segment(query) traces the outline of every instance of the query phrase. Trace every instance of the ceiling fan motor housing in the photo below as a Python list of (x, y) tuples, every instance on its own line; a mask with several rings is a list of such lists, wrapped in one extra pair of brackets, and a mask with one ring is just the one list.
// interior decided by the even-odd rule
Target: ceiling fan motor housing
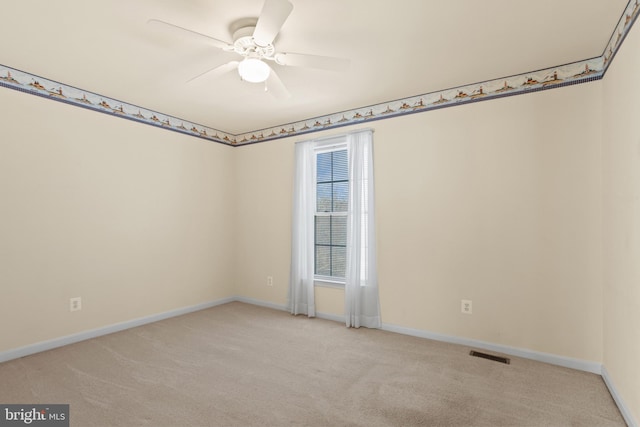
[(267, 58), (272, 58), (275, 53), (275, 48), (273, 44), (268, 44), (264, 46), (259, 45), (253, 37), (255, 26), (246, 26), (235, 31), (233, 35), (234, 42), (233, 43), (234, 51), (239, 54), (246, 57)]

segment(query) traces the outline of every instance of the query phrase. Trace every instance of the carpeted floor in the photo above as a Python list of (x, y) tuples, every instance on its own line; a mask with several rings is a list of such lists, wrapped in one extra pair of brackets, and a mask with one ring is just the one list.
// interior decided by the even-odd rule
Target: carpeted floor
[(469, 356), (469, 348), (376, 330), (348, 329), (341, 323), (292, 316), (284, 312), (240, 303), (232, 303), (90, 340), (0, 364), (0, 403), (69, 403), (71, 426), (155, 426), (497, 426), (625, 426), (624, 422), (600, 376), (514, 357), (509, 365)]

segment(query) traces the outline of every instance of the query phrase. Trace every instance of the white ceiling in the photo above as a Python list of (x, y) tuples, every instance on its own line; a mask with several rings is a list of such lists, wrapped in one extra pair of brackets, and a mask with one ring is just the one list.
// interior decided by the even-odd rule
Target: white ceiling
[(153, 17), (231, 42), (230, 25), (238, 19), (259, 16), (264, 0), (16, 0), (2, 4), (0, 18), (0, 64), (108, 97), (235, 134), (242, 133), (430, 92), (584, 60), (602, 55), (629, 0), (427, 0), (290, 0), (294, 8), (274, 43), (278, 51), (350, 58), (351, 64), (347, 72), (324, 71), (309, 68), (273, 66), (293, 96), (284, 100), (275, 98), (260, 85), (241, 81), (234, 71), (217, 78), (203, 77), (187, 84), (189, 79), (209, 69), (239, 57), (192, 39), (181, 38), (155, 29), (145, 23)]

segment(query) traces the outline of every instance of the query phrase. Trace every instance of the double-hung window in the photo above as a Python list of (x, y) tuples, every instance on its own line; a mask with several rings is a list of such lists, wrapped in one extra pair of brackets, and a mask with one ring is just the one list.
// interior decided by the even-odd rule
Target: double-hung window
[(347, 242), (347, 217), (349, 201), (349, 171), (348, 152), (346, 144), (325, 149), (318, 149), (315, 154), (315, 185), (316, 193), (314, 223), (314, 273), (316, 281), (338, 283), (344, 283), (346, 272)]

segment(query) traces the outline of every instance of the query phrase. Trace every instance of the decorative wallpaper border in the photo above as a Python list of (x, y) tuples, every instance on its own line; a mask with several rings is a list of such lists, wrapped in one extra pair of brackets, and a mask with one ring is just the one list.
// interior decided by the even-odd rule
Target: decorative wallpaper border
[(86, 91), (12, 68), (0, 64), (0, 86), (6, 87), (73, 105), (152, 125), (221, 143), (232, 144), (235, 139), (234, 135), (147, 109), (94, 93)]
[(640, 13), (640, 0), (630, 0), (613, 32), (604, 53), (598, 57), (532, 72), (452, 88), (331, 114), (291, 123), (240, 134), (233, 134), (140, 107), (34, 75), (0, 64), (0, 86), (74, 105), (216, 142), (232, 146), (239, 146), (263, 142), (376, 120), (390, 118), (464, 104), (588, 82), (601, 79)]

